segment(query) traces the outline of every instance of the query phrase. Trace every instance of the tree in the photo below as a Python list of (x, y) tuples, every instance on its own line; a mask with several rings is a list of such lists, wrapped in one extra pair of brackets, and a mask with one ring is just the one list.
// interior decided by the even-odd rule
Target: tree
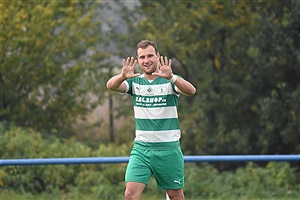
[[(158, 1), (141, 1), (136, 12), (131, 12), (122, 18), (128, 21), (129, 36), (123, 36), (130, 45), (141, 39), (151, 39), (158, 43), (161, 54), (171, 56), (174, 61), (173, 70), (189, 80), (198, 88), (197, 96), (180, 100), (180, 107), (181, 127), (183, 131), (182, 141), (185, 152), (189, 154), (226, 154), (297, 153), (300, 148), (298, 138), (300, 132), (299, 115), (299, 79), (300, 75), (299, 38), (299, 1), (227, 1), (223, 2), (213, 1), (169, 1), (162, 3)], [(126, 6), (123, 10), (125, 14)]]
[(99, 62), (107, 57), (106, 53), (100, 51), (97, 45), (105, 40), (101, 30), (101, 20), (97, 19), (96, 10), (102, 7), (101, 3), (66, 1), (41, 1), (37, 2), (5, 1), (0, 4), (2, 8), (1, 33), (2, 50), (1, 63), (1, 109), (0, 113), (1, 121), (13, 122), (18, 125), (54, 132), (70, 129), (74, 121), (83, 116), (94, 108), (102, 99), (98, 97), (104, 86), (103, 82), (106, 77), (104, 68)]

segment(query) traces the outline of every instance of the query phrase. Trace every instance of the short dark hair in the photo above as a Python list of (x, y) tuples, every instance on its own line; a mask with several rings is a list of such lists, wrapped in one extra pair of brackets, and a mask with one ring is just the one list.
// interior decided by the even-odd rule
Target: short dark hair
[(141, 41), (137, 44), (136, 51), (140, 48), (144, 49), (148, 47), (149, 46), (150, 46), (154, 47), (155, 51), (155, 53), (158, 53), (157, 45), (152, 41), (148, 40), (143, 40)]

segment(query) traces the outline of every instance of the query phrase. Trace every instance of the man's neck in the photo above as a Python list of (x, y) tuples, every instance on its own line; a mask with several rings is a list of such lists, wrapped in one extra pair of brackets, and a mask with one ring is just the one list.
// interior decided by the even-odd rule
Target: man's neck
[(148, 80), (154, 80), (159, 76), (156, 76), (149, 74), (144, 73), (144, 77)]

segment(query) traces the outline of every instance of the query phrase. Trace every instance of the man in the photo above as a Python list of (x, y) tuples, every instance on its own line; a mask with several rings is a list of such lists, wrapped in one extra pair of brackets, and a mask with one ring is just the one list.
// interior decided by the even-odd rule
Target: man
[[(191, 96), (195, 94), (196, 90), (192, 84), (180, 77), (173, 74), (171, 67), (171, 61), (160, 55), (155, 44), (151, 41), (147, 40), (142, 40), (137, 46), (137, 60), (132, 57), (122, 61), (123, 65), (122, 72), (114, 76), (108, 80), (107, 85), (108, 89), (122, 93), (129, 93), (132, 97), (134, 110), (136, 129), (136, 135), (130, 157), (125, 176), (126, 188), (124, 195), (126, 200), (139, 199), (151, 176), (154, 175), (159, 189), (165, 189), (170, 199), (184, 199), (183, 186), (184, 188), (184, 164), (183, 155), (180, 146), (180, 132), (177, 112), (178, 98), (180, 94)], [(143, 73), (142, 75), (133, 71), (138, 61)]]

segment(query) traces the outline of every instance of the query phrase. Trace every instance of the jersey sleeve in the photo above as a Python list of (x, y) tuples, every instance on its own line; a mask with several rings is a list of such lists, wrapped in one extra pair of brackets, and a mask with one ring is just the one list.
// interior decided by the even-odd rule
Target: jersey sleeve
[(126, 85), (126, 89), (125, 93), (127, 93), (131, 95), (132, 95), (132, 79), (128, 79), (124, 81)]
[[(180, 94), (178, 89), (174, 83), (171, 83), (174, 91), (179, 95)], [(182, 79), (184, 78), (178, 75), (174, 75), (178, 77), (176, 78), (180, 78)]]

